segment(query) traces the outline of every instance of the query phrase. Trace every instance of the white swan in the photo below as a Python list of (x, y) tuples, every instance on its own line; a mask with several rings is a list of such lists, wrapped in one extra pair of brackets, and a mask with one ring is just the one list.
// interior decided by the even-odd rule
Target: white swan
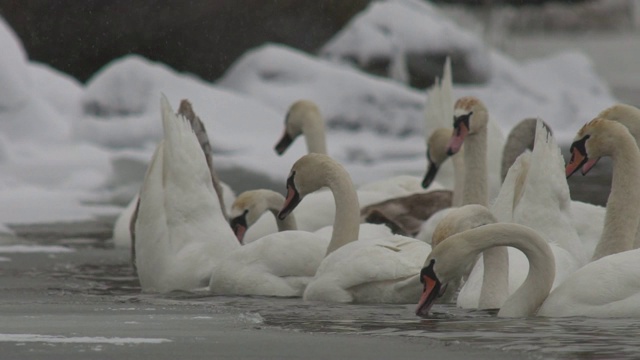
[(605, 256), (633, 249), (637, 230), (640, 223), (640, 192), (636, 187), (637, 180), (640, 176), (640, 153), (636, 142), (626, 126), (614, 121), (601, 118), (596, 118), (587, 124), (578, 132), (570, 149), (572, 155), (570, 162), (566, 167), (567, 178), (580, 169), (584, 175), (595, 165), (601, 156), (610, 156), (613, 162), (612, 181), (611, 190), (607, 203), (605, 222), (601, 237), (593, 254), (593, 261)]
[(140, 202), (138, 216), (135, 225), (136, 247), (136, 263), (142, 290), (146, 292), (166, 292), (174, 290), (189, 290), (207, 285), (214, 265), (226, 257), (232, 251), (240, 246), (224, 217), (217, 194), (213, 186), (210, 173), (205, 156), (188, 121), (181, 116), (177, 118), (163, 94), (161, 101), (161, 107), (164, 138), (155, 151), (144, 180), (140, 193)]
[[(213, 267), (209, 288), (213, 294), (238, 295), (300, 296), (316, 271), (326, 254), (341, 246), (345, 238), (359, 237), (360, 225), (358, 221), (340, 227), (340, 221), (350, 220), (345, 213), (352, 206), (358, 206), (358, 201), (349, 178), (342, 166), (333, 161), (314, 164), (312, 175), (335, 195), (335, 218), (330, 241), (327, 237), (311, 232), (290, 230), (270, 234), (235, 250)], [(288, 214), (287, 206), (292, 206), (295, 197), (291, 193), (291, 177), (287, 182), (289, 197), (282, 205), (283, 211)], [(379, 232), (389, 234), (389, 230), (382, 226), (377, 226)], [(281, 202), (279, 197), (273, 196), (274, 202)], [(326, 155), (312, 154), (329, 159)], [(351, 190), (351, 196), (343, 195)], [(283, 220), (283, 216), (279, 214), (278, 219)]]
[(555, 265), (552, 252), (547, 242), (535, 231), (525, 226), (517, 224), (499, 223), (485, 225), (453, 235), (438, 245), (430, 254), (426, 260), (420, 274), (421, 280), (424, 285), (415, 313), (420, 316), (426, 316), (435, 300), (447, 287), (451, 280), (455, 280), (462, 276), (465, 265), (475, 262), (477, 256), (482, 252), (495, 247), (509, 246), (517, 248), (524, 253), (529, 262), (529, 271), (526, 279), (516, 292), (509, 296), (499, 310), (498, 317), (524, 317), (534, 315), (551, 290), (555, 275)]
[(334, 177), (332, 188), (336, 201), (340, 200), (345, 205), (337, 207), (332, 243), (327, 250), (327, 255), (319, 267), (315, 276), (306, 289), (303, 296), (304, 300), (315, 300), (337, 302), (372, 303), (402, 303), (411, 302), (419, 293), (417, 273), (424, 258), (430, 250), (429, 246), (421, 241), (401, 236), (389, 236), (375, 239), (353, 241), (358, 238), (359, 222), (359, 207), (356, 194), (347, 172), (328, 156), (319, 154), (308, 154), (299, 159), (293, 166), (287, 184), (288, 193), (286, 203), (279, 216), (284, 217), (294, 209), (309, 194), (326, 185), (329, 180), (322, 176), (318, 176), (317, 169), (327, 167)]

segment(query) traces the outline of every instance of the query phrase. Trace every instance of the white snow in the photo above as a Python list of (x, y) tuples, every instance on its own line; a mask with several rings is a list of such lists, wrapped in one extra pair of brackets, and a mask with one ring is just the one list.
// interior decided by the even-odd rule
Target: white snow
[(55, 343), (108, 344), (118, 345), (133, 344), (159, 344), (173, 341), (162, 338), (151, 338), (109, 337), (70, 337), (50, 335), (28, 334), (0, 334), (0, 342), (15, 342), (19, 343), (30, 342)]
[[(165, 93), (176, 109), (181, 99), (187, 98), (205, 123), (215, 151), (214, 164), (221, 169), (238, 167), (262, 174), (283, 184), (292, 163), (307, 150), (300, 140), (281, 158), (272, 150), (281, 134), (287, 107), (296, 99), (307, 98), (318, 103), (328, 123), (328, 152), (344, 164), (357, 184), (401, 174), (422, 176), (425, 170), (424, 114), (425, 92), (409, 88), (392, 80), (369, 75), (344, 64), (340, 64), (281, 45), (267, 44), (249, 51), (237, 61), (217, 83), (210, 83), (135, 55), (120, 58), (105, 66), (84, 85), (44, 64), (30, 62), (19, 40), (0, 17), (0, 46), (4, 49), (0, 61), (0, 224), (17, 224), (90, 219), (98, 215), (117, 215), (138, 190), (151, 153), (162, 134), (159, 109), (160, 92)], [(463, 46), (478, 52), (477, 66), (486, 67), (492, 78), (483, 86), (454, 86), (454, 96), (475, 95), (484, 101), (505, 134), (513, 124), (526, 117), (540, 116), (551, 125), (561, 144), (568, 142), (578, 128), (604, 108), (615, 102), (607, 86), (597, 75), (590, 60), (581, 53), (565, 53), (524, 63), (519, 63), (485, 46), (480, 39), (442, 17), (433, 17), (434, 7), (414, 0), (395, 0), (382, 3), (377, 2), (368, 9), (367, 17), (393, 30), (394, 38), (406, 49), (426, 43), (444, 48)], [(370, 23), (356, 26), (365, 54), (393, 50), (393, 45)]]

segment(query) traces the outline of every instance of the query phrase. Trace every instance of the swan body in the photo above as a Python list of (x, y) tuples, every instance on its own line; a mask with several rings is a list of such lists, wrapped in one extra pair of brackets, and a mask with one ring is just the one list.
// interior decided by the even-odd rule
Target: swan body
[[(414, 239), (396, 235), (372, 239), (355, 241), (359, 234), (359, 207), (356, 193), (347, 172), (337, 162), (325, 155), (317, 154), (308, 154), (299, 159), (293, 166), (287, 184), (288, 193), (286, 202), (279, 216), (284, 217), (303, 201), (306, 196), (329, 183), (337, 202), (341, 202), (340, 206), (336, 206), (336, 214), (331, 244), (327, 249), (327, 255), (318, 268), (315, 276), (308, 285), (302, 297), (306, 300), (313, 300), (335, 302), (386, 302), (401, 303), (410, 302), (417, 296), (416, 287), (418, 279), (416, 275), (422, 261), (419, 256), (426, 256), (431, 248), (426, 244)], [(324, 167), (323, 173), (333, 174), (333, 179), (316, 175)]]
[(304, 231), (289, 230), (271, 234), (243, 246), (230, 253), (227, 257), (219, 261), (212, 269), (209, 284), (209, 290), (212, 294), (227, 295), (253, 295), (287, 297), (300, 297), (308, 283), (313, 277), (325, 254), (328, 245), (329, 239)]
[(569, 316), (610, 317), (640, 317), (640, 256), (640, 250), (636, 249), (606, 256), (588, 264), (568, 276), (559, 286), (554, 289), (538, 311), (538, 315), (552, 317)]
[(216, 192), (211, 181), (211, 175), (205, 156), (189, 123), (184, 117), (175, 115), (164, 94), (161, 99), (161, 109), (164, 138), (158, 146), (149, 165), (140, 193), (140, 204), (135, 226), (136, 244), (136, 263), (142, 290), (146, 292), (166, 292), (174, 290), (189, 290), (207, 285), (214, 263), (223, 259), (233, 250), (240, 246), (227, 223)]

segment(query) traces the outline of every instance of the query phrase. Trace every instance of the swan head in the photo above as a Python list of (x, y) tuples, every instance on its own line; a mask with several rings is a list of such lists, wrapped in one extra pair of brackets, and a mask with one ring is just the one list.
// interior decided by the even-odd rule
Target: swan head
[(247, 229), (253, 225), (269, 208), (265, 197), (262, 195), (261, 190), (252, 190), (244, 192), (238, 196), (232, 205), (230, 213), (230, 224), (239, 242), (243, 245), (243, 239)]
[(444, 294), (450, 282), (456, 281), (470, 272), (472, 267), (476, 262), (477, 256), (467, 250), (468, 246), (464, 246), (465, 242), (454, 242), (445, 240), (455, 235), (484, 225), (498, 223), (493, 215), (485, 206), (475, 205), (466, 205), (451, 211), (443, 218), (435, 229), (432, 241), (432, 251), (428, 257), (420, 274), (420, 280), (423, 285), (423, 291), (416, 309), (417, 316), (426, 316), (436, 299)]
[(622, 124), (612, 120), (598, 117), (584, 125), (578, 132), (573, 142), (570, 147), (571, 158), (566, 167), (566, 173), (567, 179), (580, 168), (583, 175), (586, 175), (595, 165), (602, 156), (609, 156), (616, 152), (620, 137), (625, 136), (632, 137), (627, 128)]
[(426, 155), (428, 164), (427, 171), (422, 183), (423, 188), (429, 187), (435, 178), (440, 167), (450, 155), (447, 153), (448, 143), (453, 133), (453, 130), (449, 128), (438, 128), (432, 132), (428, 139)]
[(616, 121), (620, 122), (626, 125), (625, 122), (630, 121), (636, 121), (640, 116), (640, 109), (630, 105), (624, 104), (616, 104), (600, 112), (598, 117)]
[(278, 155), (282, 155), (290, 146), (296, 138), (305, 132), (309, 127), (320, 126), (324, 127), (324, 121), (316, 104), (308, 100), (299, 100), (292, 104), (289, 109), (285, 118), (285, 127), (283, 135), (275, 146), (275, 150)]
[(487, 127), (488, 119), (488, 113), (484, 104), (479, 99), (469, 96), (458, 99), (454, 106), (453, 129), (453, 133), (447, 147), (447, 154), (452, 155), (459, 151), (466, 137), (480, 132)]
[(348, 175), (347, 171), (337, 162), (327, 155), (315, 153), (310, 153), (297, 160), (292, 167), (286, 182), (287, 192), (283, 207), (278, 214), (279, 220), (284, 220), (295, 208), (305, 196), (318, 190), (323, 187), (328, 186), (337, 179)]

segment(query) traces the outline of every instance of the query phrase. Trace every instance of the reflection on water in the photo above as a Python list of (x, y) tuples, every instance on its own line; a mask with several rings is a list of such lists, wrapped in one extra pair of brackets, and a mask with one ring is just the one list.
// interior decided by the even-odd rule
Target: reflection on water
[(194, 292), (180, 291), (162, 295), (141, 294), (138, 281), (128, 264), (124, 263), (119, 265), (83, 265), (75, 267), (66, 267), (52, 275), (68, 277), (86, 285), (77, 287), (72, 290), (93, 295), (106, 295), (116, 297), (118, 301), (151, 303), (156, 305), (177, 304), (214, 308), (222, 312), (241, 312), (247, 314), (259, 314), (265, 325), (297, 331), (328, 333), (344, 333), (364, 335), (422, 337), (450, 344), (461, 343), (503, 351), (521, 352), (535, 358), (580, 359), (637, 359), (640, 355), (640, 322), (633, 319), (554, 318), (507, 319), (495, 318), (495, 311), (471, 311), (459, 309), (450, 305), (434, 305), (432, 317), (425, 319), (416, 317), (413, 312), (416, 304), (400, 305), (358, 305), (313, 303), (294, 298), (238, 297), (216, 296), (209, 295), (205, 290)]

